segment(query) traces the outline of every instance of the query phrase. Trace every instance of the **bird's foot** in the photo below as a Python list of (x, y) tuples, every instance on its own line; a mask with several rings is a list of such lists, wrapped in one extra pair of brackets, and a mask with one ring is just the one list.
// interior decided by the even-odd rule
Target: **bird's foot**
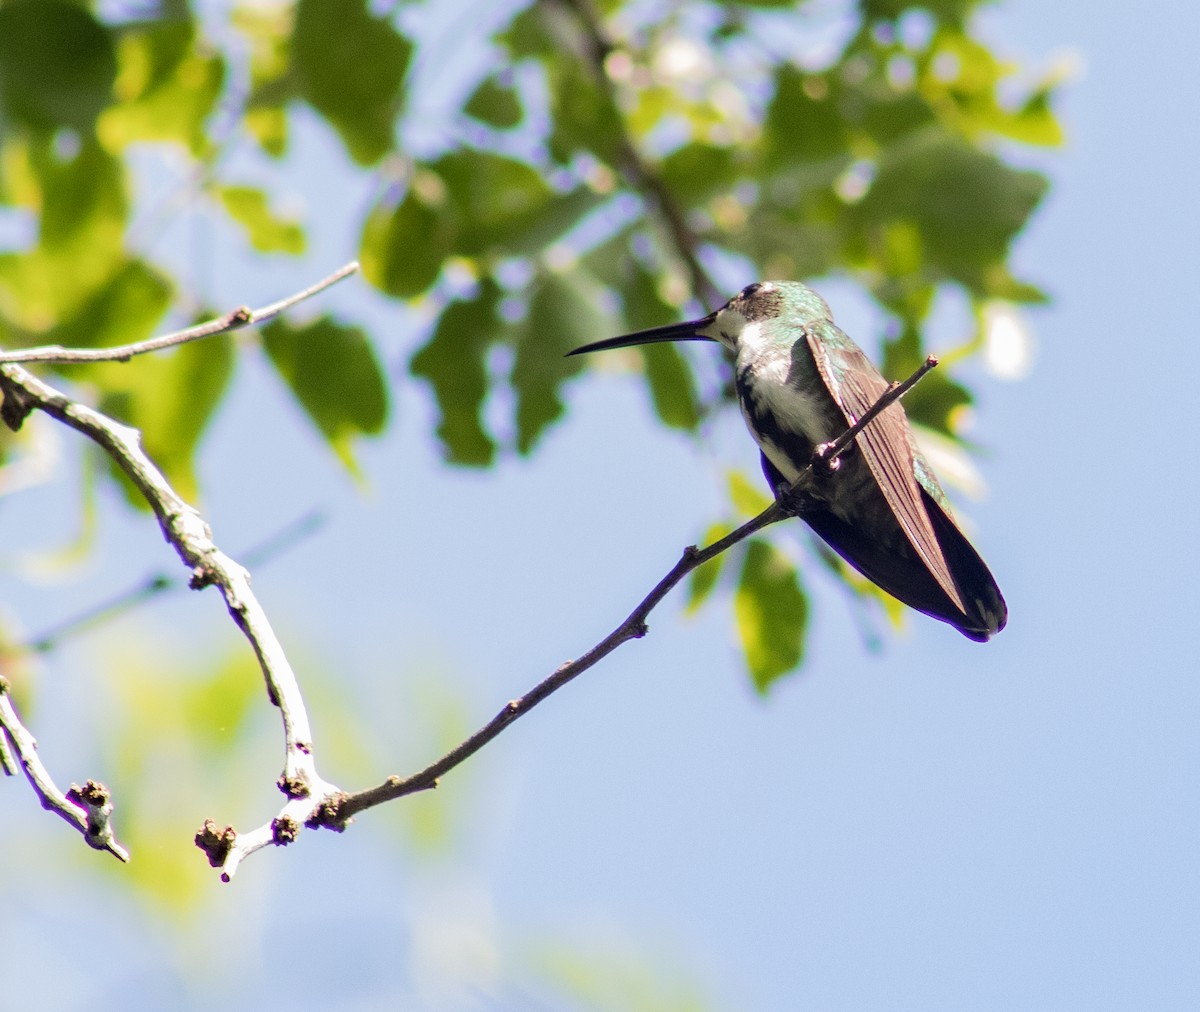
[(829, 477), (840, 468), (841, 462), (840, 456), (833, 456), (835, 445), (832, 441), (818, 445), (814, 448), (811, 461), (814, 472), (820, 477)]
[(794, 488), (786, 483), (782, 483), (777, 486), (775, 491), (777, 504), (789, 515), (795, 517), (802, 517), (812, 510), (814, 502), (813, 498), (808, 492)]

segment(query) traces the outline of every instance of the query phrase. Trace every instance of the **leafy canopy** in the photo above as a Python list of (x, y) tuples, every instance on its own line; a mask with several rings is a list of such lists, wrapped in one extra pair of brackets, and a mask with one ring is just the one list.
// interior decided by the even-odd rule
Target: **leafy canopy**
[[(565, 389), (583, 365), (561, 352), (617, 328), (649, 326), (707, 309), (752, 279), (847, 276), (861, 283), (892, 322), (883, 346), (885, 369), (898, 376), (924, 357), (929, 310), (944, 287), (964, 292), (979, 315), (990, 302), (1030, 303), (1044, 296), (1009, 268), (1009, 250), (1047, 190), (1044, 176), (1013, 164), (1018, 148), (1059, 143), (1051, 77), (1034, 82), (994, 54), (973, 28), (979, 0), (863, 0), (841, 4), (758, 1), (634, 4), (621, 0), (538, 0), (516, 10), (487, 41), (491, 58), (462, 66), (451, 38), (420, 26), (437, 22), (436, 6), (320, 0), (236, 6), (224, 33), (208, 32), (187, 0), (169, 0), (122, 20), (69, 0), (6, 0), (0, 4), (0, 220), (26, 237), (0, 246), (0, 342), (10, 347), (47, 343), (101, 345), (149, 337), (171, 308), (193, 304), (186, 282), (131, 239), (130, 220), (146, 196), (134, 189), (133, 158), (148, 149), (191, 164), (201, 198), (263, 257), (302, 254), (316, 226), (275, 206), (269, 187), (240, 178), (229, 155), (256, 149), (266, 164), (286, 165), (298, 116), (325, 122), (353, 170), (376, 181), (374, 200), (359, 219), (320, 224), (355, 238), (367, 281), (386, 296), (426, 306), (434, 324), (407, 364), (412, 377), (431, 388), (440, 416), (433, 434), (450, 464), (487, 468), (509, 453), (529, 454), (565, 413)], [(354, 443), (386, 426), (389, 394), (371, 335), (357, 321), (323, 317), (300, 327), (278, 322), (262, 334), (267, 356), (338, 458), (354, 468)], [(148, 443), (173, 480), (192, 488), (192, 456), (238, 365), (232, 347), (218, 343), (134, 365), (88, 370), (103, 406), (146, 428)], [(727, 577), (753, 683), (763, 689), (802, 659), (809, 603), (793, 562), (763, 542), (752, 542), (735, 558), (701, 572), (692, 589), (697, 604)], [(728, 384), (695, 376), (677, 349), (644, 350), (646, 392), (664, 426), (689, 433), (731, 401)], [(972, 392), (941, 370), (923, 383), (909, 403), (913, 419), (949, 437)], [(430, 125), (409, 101), (441, 73), (462, 93), (443, 121)], [(483, 406), (499, 387), (514, 416), (501, 432)]]

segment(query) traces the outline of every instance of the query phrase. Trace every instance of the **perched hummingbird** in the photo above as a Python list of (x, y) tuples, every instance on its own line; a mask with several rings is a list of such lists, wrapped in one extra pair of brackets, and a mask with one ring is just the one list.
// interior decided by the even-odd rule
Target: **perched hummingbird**
[[(945, 494), (917, 445), (902, 405), (896, 401), (872, 421), (814, 485), (814, 499), (798, 512), (814, 531), (853, 568), (907, 605), (953, 626), (972, 640), (983, 642), (1005, 626), (1008, 609), (991, 573), (954, 521)], [(696, 321), (659, 327), (592, 343), (569, 353), (576, 354), (664, 341), (703, 340), (720, 342), (734, 354), (736, 390), (743, 417), (761, 452), (763, 471), (776, 496), (794, 513), (786, 494), (819, 446), (833, 441), (871, 407), (888, 388), (887, 381), (854, 342), (833, 323), (830, 308), (818, 294), (799, 282), (774, 281), (751, 284), (718, 310)]]

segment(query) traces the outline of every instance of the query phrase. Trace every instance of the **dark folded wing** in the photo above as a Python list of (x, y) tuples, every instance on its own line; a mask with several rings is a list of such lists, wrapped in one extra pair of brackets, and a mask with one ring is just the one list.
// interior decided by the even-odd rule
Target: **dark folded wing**
[[(907, 419), (900, 402), (895, 402), (874, 419), (857, 437), (856, 444), (862, 453), (891, 510), (912, 547), (951, 602), (965, 614), (966, 610), (930, 519), (915, 474)], [(831, 321), (807, 325), (806, 335), (814, 360), (827, 388), (850, 425), (867, 412), (888, 388), (888, 383), (861, 350)]]
[(969, 542), (943, 504), (928, 491), (923, 489), (926, 507), (944, 555), (954, 575), (963, 600), (966, 624), (957, 623), (963, 632), (975, 639), (984, 640), (1003, 629), (1007, 620), (1007, 605), (993, 576), (980, 555)]

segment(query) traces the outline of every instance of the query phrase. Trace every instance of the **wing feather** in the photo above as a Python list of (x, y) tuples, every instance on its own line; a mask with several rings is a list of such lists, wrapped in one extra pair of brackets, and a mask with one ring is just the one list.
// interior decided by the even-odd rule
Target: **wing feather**
[[(966, 610), (926, 509), (915, 473), (909, 425), (902, 406), (898, 400), (886, 409), (857, 436), (856, 443), (909, 543), (952, 603), (965, 614)], [(806, 326), (806, 337), (816, 365), (827, 388), (849, 425), (865, 414), (890, 386), (862, 351), (830, 320)]]

